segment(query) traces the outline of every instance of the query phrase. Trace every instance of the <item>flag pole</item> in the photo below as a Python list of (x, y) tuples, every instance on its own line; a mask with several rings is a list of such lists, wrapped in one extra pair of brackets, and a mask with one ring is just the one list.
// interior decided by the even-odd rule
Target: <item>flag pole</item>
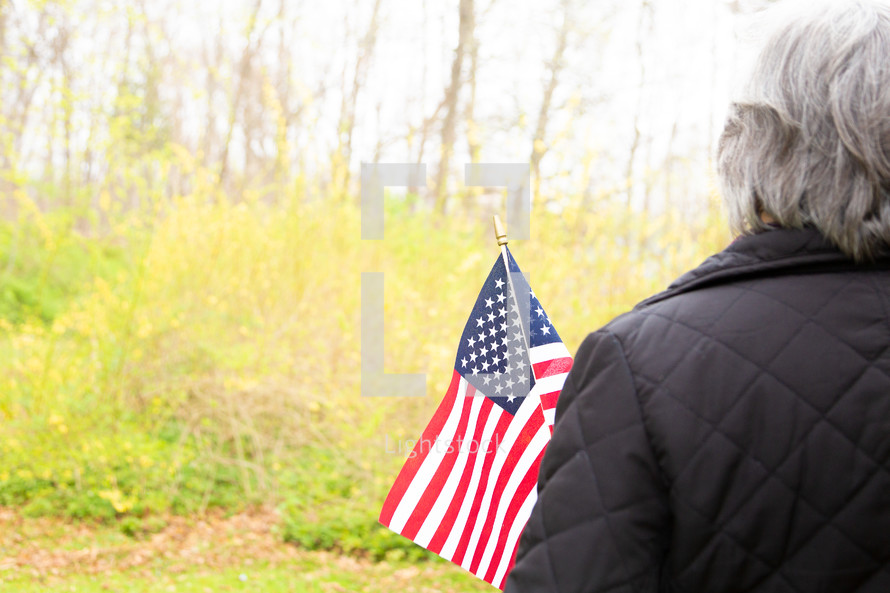
[(507, 247), (508, 240), (505, 228), (499, 216), (496, 213), (493, 217), (493, 224), (497, 242), (501, 250), (501, 254), (505, 267), (509, 290), (512, 295), (515, 307), (520, 318), (520, 332), (522, 336), (533, 378), (536, 383), (538, 379), (535, 374), (534, 366), (531, 360), (530, 344), (530, 340), (526, 333), (527, 325), (521, 317), (521, 310), (516, 292), (514, 288), (510, 268)]

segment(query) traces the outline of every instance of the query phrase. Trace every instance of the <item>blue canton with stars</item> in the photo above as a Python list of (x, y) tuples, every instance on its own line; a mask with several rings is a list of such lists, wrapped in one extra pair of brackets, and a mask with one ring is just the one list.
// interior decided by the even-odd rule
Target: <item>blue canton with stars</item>
[[(497, 259), (479, 295), (462, 335), (454, 367), (477, 391), (511, 414), (515, 414), (534, 384), (533, 376), (524, 335), (528, 336), (530, 348), (561, 340), (508, 249), (508, 255), (511, 273), (508, 279), (502, 256)], [(518, 299), (510, 292), (511, 283)]]

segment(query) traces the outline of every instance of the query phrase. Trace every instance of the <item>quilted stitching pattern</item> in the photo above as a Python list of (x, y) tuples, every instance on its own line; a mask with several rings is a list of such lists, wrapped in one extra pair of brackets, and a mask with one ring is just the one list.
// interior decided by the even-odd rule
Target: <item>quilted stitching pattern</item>
[(506, 591), (851, 592), (890, 592), (890, 257), (868, 267), (853, 265), (813, 231), (777, 230), (742, 239), (584, 341), (559, 401), (554, 434), (540, 469), (538, 503), (524, 532)]

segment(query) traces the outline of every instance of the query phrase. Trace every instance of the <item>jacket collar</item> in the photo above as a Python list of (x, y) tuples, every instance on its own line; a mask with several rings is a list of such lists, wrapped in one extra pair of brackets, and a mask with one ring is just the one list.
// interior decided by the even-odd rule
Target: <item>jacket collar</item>
[(664, 291), (641, 302), (639, 308), (691, 290), (753, 276), (772, 274), (817, 272), (876, 268), (887, 269), (890, 265), (890, 255), (884, 253), (872, 264), (857, 264), (842, 253), (813, 228), (793, 229), (778, 228), (751, 235), (739, 237), (724, 250), (706, 259), (701, 265), (678, 278)]

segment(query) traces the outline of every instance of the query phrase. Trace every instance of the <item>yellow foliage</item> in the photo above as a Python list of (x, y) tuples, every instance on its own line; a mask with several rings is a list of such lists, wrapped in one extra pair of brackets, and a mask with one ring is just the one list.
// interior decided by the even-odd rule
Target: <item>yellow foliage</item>
[[(117, 231), (129, 245), (132, 264), (110, 279), (98, 277), (48, 325), (36, 320), (13, 326), (0, 320), (3, 388), (0, 392), (0, 410), (18, 421), (0, 427), (7, 448), (28, 437), (28, 419), (47, 418), (60, 447), (89, 448), (95, 429), (112, 430), (124, 412), (143, 414), (149, 432), (175, 416), (197, 440), (212, 435), (218, 442), (246, 443), (247, 451), (236, 451), (239, 469), (281, 442), (293, 445), (316, 443), (341, 450), (357, 468), (387, 468), (401, 461), (384, 449), (383, 438), (416, 438), (448, 385), (458, 340), (477, 293), (498, 253), (486, 218), (455, 217), (439, 220), (397, 212), (388, 216), (384, 241), (361, 241), (359, 209), (350, 201), (269, 204), (259, 200), (235, 203), (220, 199), (198, 182), (193, 194), (179, 196), (141, 227), (120, 221)], [(603, 206), (593, 213), (567, 207), (561, 214), (535, 213), (531, 240), (511, 243), (511, 248), (570, 351), (575, 349), (586, 335), (724, 245), (727, 239), (718, 215), (693, 220), (671, 213), (652, 218), (617, 206)], [(397, 399), (360, 397), (361, 273), (385, 272), (385, 371), (392, 373), (427, 373), (427, 397)], [(119, 514), (133, 507), (133, 499), (114, 487), (101, 492)], [(149, 468), (155, 462), (121, 439), (121, 449), (137, 467)]]
[(116, 488), (111, 490), (103, 490), (98, 493), (100, 497), (110, 502), (117, 513), (125, 513), (133, 507), (135, 500), (131, 497), (126, 496), (118, 489)]

